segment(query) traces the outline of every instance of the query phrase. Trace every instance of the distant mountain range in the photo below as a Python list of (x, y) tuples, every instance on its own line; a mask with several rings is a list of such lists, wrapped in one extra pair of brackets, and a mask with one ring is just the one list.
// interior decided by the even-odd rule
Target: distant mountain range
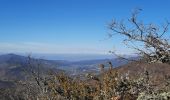
[[(124, 60), (120, 60), (116, 58), (114, 59), (102, 59), (86, 60), (76, 61), (58, 60), (49, 60), (34, 58), (32, 58), (32, 59), (41, 63), (41, 69), (43, 73), (45, 73), (52, 69), (53, 71), (58, 72), (64, 71), (69, 74), (72, 75), (77, 75), (85, 73), (92, 72), (96, 73), (100, 71), (99, 70), (98, 65), (100, 64), (104, 64), (106, 67), (107, 70), (108, 66), (108, 61), (111, 61), (114, 67), (115, 67), (128, 63), (128, 61)], [(27, 69), (28, 65), (28, 57), (14, 54), (3, 54), (5, 55), (0, 55), (0, 84), (6, 83), (6, 81), (13, 80), (20, 80), (25, 79), (26, 75), (25, 73), (25, 69)]]

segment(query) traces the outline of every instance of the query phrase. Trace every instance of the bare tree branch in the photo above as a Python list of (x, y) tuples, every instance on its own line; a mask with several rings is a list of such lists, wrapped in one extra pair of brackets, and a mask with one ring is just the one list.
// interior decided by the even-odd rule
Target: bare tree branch
[[(170, 23), (167, 21), (165, 25), (162, 28), (163, 31), (161, 33), (161, 27), (160, 27), (156, 25), (151, 23), (149, 24), (144, 24), (143, 22), (139, 21), (138, 20), (138, 15), (141, 10), (140, 8), (139, 10), (135, 10), (132, 14), (131, 18), (128, 21), (128, 26), (125, 25), (122, 21), (118, 22), (119, 21), (113, 20), (109, 25), (109, 29), (112, 30), (113, 34), (116, 34), (114, 33), (127, 37), (122, 41), (126, 41), (127, 42), (126, 46), (131, 46), (131, 48), (138, 51), (138, 55), (139, 53), (144, 58), (148, 60), (148, 62), (158, 61), (164, 63), (170, 63), (170, 47), (168, 39), (164, 38), (163, 39), (163, 35), (167, 33), (168, 29)], [(143, 44), (144, 45), (139, 47), (132, 45), (134, 44), (128, 44), (130, 40), (130, 42), (135, 42), (141, 44)], [(130, 26), (135, 26), (132, 28), (128, 27)], [(139, 49), (142, 48), (144, 49)]]

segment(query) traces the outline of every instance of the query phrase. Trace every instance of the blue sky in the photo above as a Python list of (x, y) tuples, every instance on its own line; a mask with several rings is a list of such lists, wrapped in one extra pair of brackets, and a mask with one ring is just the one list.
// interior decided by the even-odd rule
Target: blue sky
[(120, 42), (121, 37), (117, 36), (112, 39), (105, 40), (107, 37), (108, 30), (106, 25), (114, 18), (120, 19), (129, 17), (131, 12), (135, 8), (142, 8), (143, 10), (140, 17), (143, 20), (147, 22), (155, 22), (161, 25), (166, 19), (170, 21), (170, 0), (0, 0), (0, 52), (6, 53), (13, 52), (25, 53), (29, 52), (36, 53), (44, 53), (59, 54), (66, 53), (95, 54), (105, 54), (112, 50), (116, 50), (120, 53), (129, 53), (134, 52), (122, 46)]

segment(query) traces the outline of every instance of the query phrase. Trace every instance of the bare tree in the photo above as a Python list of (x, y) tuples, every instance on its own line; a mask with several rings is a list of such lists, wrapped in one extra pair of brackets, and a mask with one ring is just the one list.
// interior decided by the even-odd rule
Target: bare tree
[(137, 51), (138, 55), (144, 60), (148, 62), (154, 62), (169, 63), (170, 61), (170, 47), (168, 39), (164, 36), (168, 31), (168, 27), (170, 23), (167, 21), (163, 24), (165, 25), (159, 26), (157, 25), (152, 23), (146, 24), (141, 21), (138, 20), (138, 16), (139, 12), (143, 9), (136, 9), (132, 14), (130, 18), (126, 21), (123, 20), (121, 21), (114, 20), (109, 24), (109, 28), (112, 32), (113, 33), (109, 33), (109, 37), (113, 37), (113, 35), (118, 34), (122, 36), (124, 36), (123, 42), (127, 47)]
[(48, 96), (47, 93), (47, 80), (48, 76), (47, 74), (43, 72), (43, 67), (44, 67), (42, 62), (41, 60), (32, 58), (30, 54), (27, 59), (27, 62), (25, 66), (24, 70), (26, 77), (26, 79), (25, 80), (20, 82), (17, 87), (20, 89), (22, 89), (18, 87), (20, 86), (21, 88), (22, 86), (24, 90), (25, 88), (24, 92), (25, 90), (25, 94), (23, 95), (26, 95), (25, 98), (31, 98), (35, 99), (39, 98), (39, 99), (43, 97), (44, 96)]

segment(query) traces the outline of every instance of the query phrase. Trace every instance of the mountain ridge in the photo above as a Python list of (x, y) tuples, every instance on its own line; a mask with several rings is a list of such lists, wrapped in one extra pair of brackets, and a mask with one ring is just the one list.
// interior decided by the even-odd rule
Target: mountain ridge
[[(48, 70), (57, 71), (55, 72), (60, 72), (64, 71), (69, 74), (72, 75), (78, 75), (87, 73), (91, 72), (96, 73), (98, 73), (100, 69), (99, 69), (98, 65), (100, 64), (104, 64), (106, 67), (107, 69), (108, 65), (109, 67), (108, 62), (112, 62), (113, 66), (116, 67), (127, 63), (127, 61), (120, 61), (117, 59), (100, 59), (86, 60), (76, 61), (58, 60), (49, 60), (43, 59), (33, 58), (31, 59), (35, 61), (34, 63), (41, 63), (41, 69), (45, 74)], [(10, 54), (6, 54), (0, 55), (0, 78), (1, 82), (5, 80), (20, 80), (25, 79), (24, 69), (28, 69), (26, 68), (30, 66), (28, 65), (29, 61), (29, 58), (25, 56), (15, 54), (11, 53)]]

